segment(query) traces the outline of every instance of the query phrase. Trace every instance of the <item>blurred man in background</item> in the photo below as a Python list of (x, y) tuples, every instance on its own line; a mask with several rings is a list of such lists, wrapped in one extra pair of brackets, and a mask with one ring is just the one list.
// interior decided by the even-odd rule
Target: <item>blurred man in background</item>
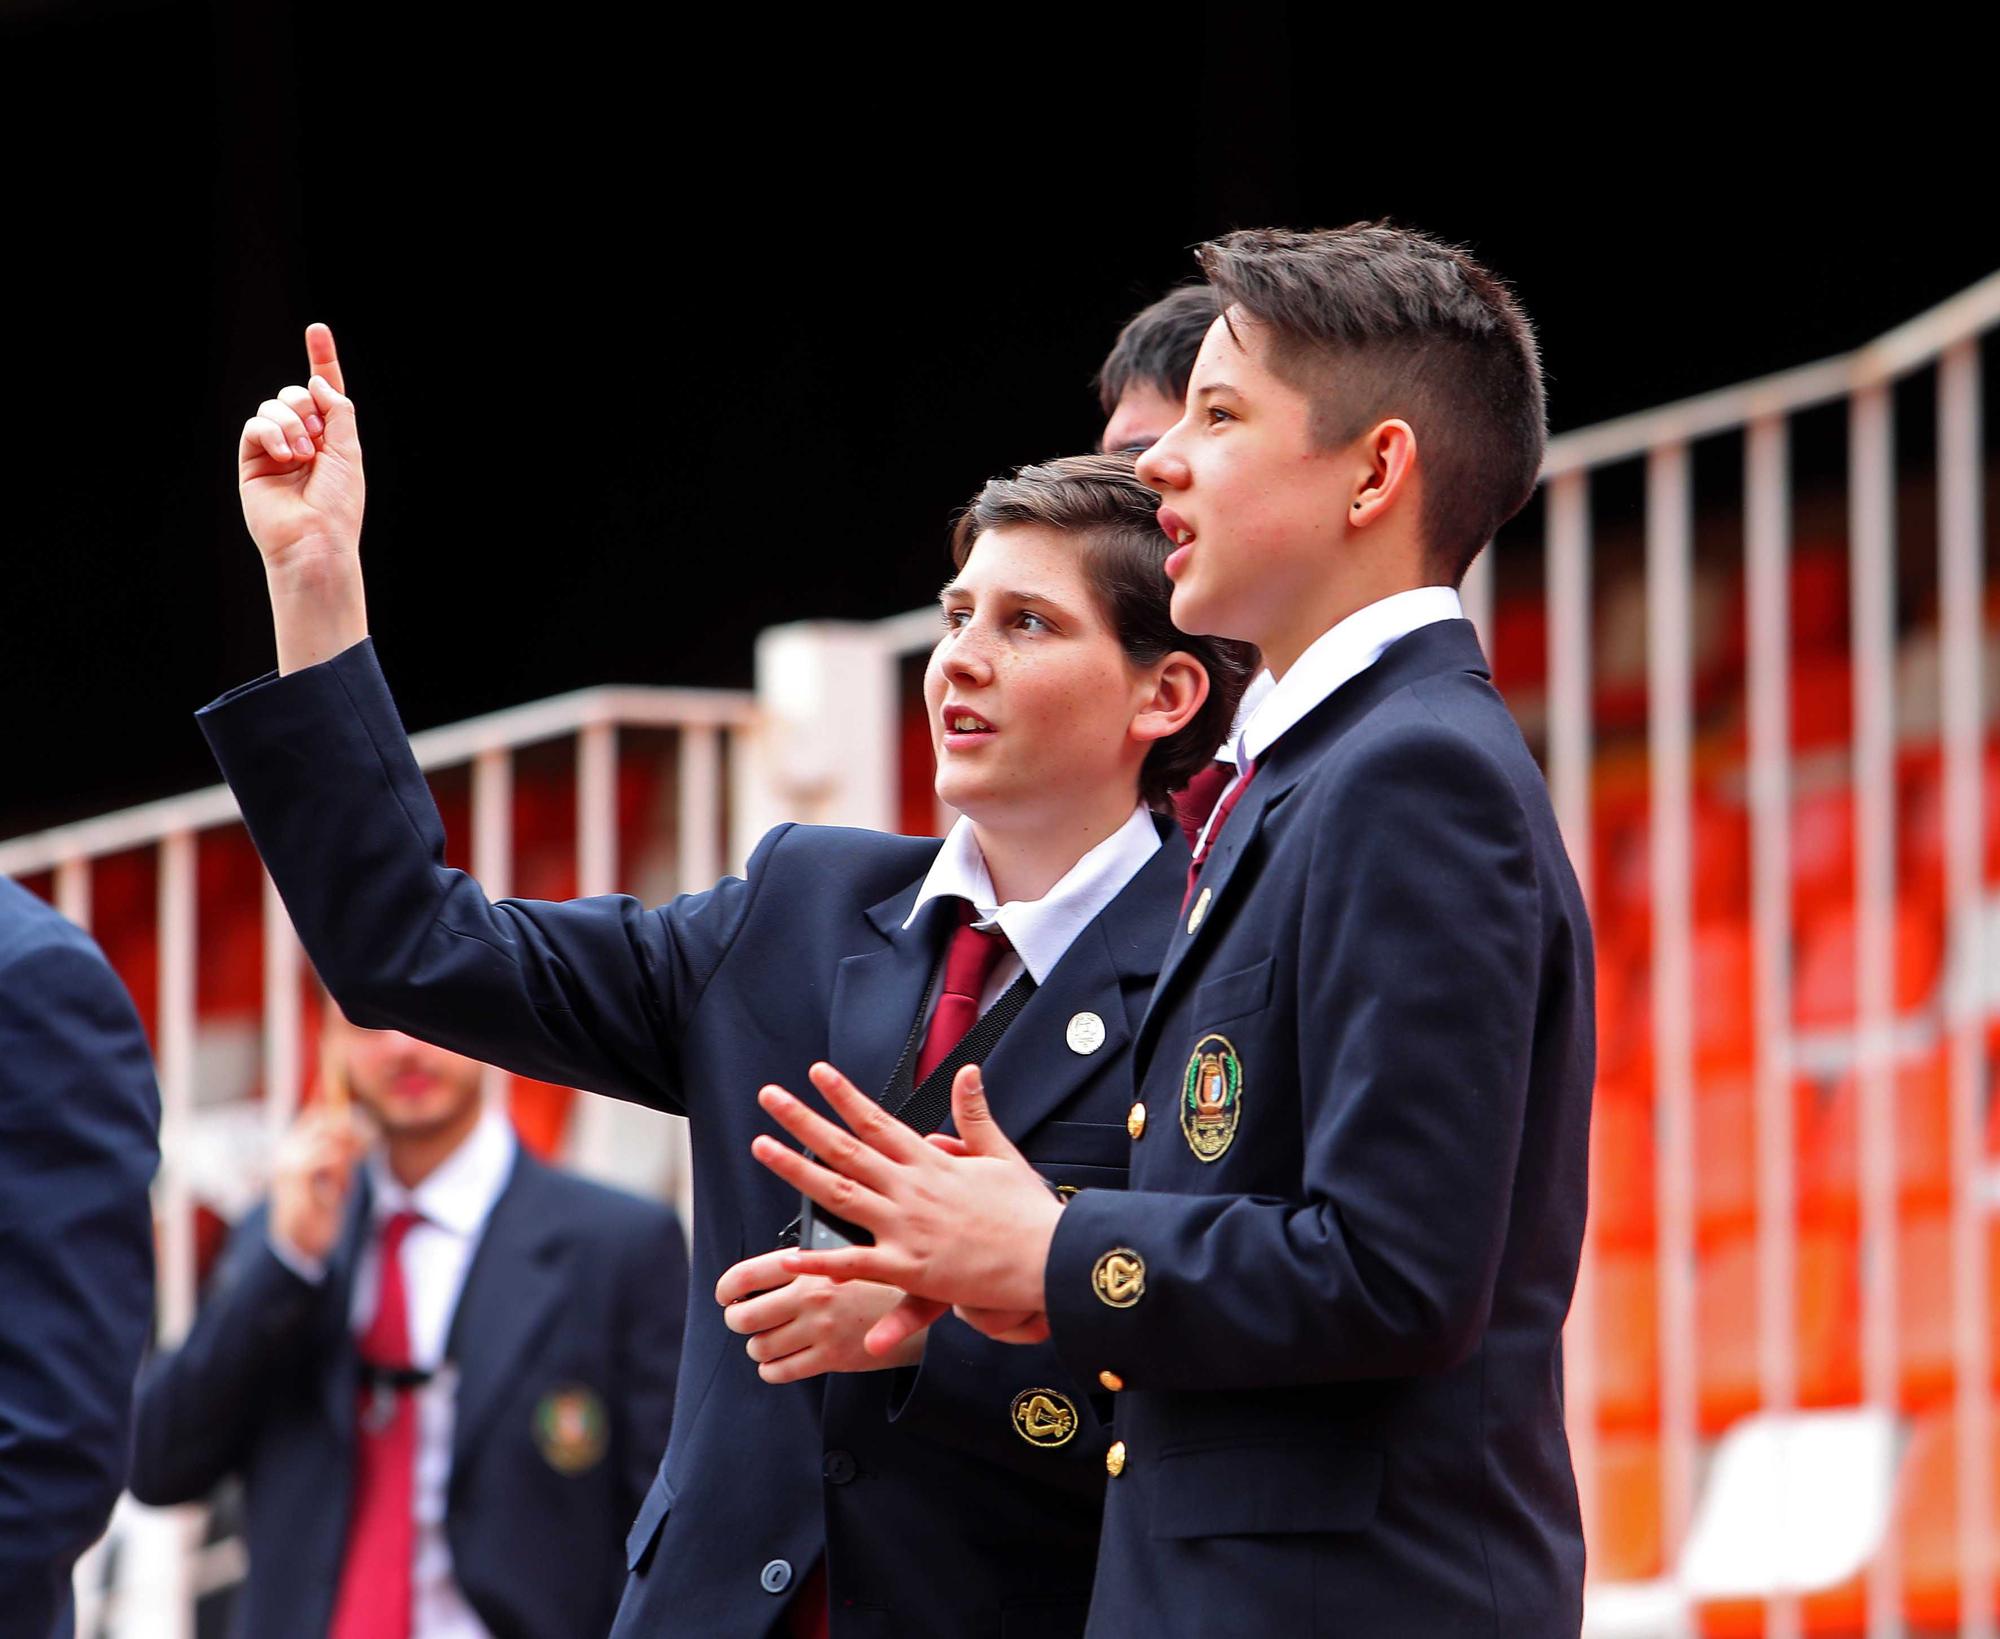
[(687, 1251), (671, 1211), (547, 1168), (521, 1147), (503, 1116), (482, 1107), (479, 1064), (399, 1033), (355, 1027), (326, 1003), (320, 1094), (279, 1148), (270, 1196), (232, 1237), (187, 1343), (150, 1363), (140, 1386), (133, 1492), (155, 1505), (200, 1499), (232, 1472), (243, 1478), (250, 1575), (237, 1612), (236, 1632), (358, 1639), (479, 1639), (498, 1634), (570, 1639), (608, 1627), (623, 1581), (622, 1541), (667, 1440), (687, 1292)]
[(102, 1533), (125, 1480), (130, 1448), (132, 1386), (152, 1324), (154, 1265), (150, 1186), (158, 1161), (159, 1098), (145, 1036), (130, 999), (91, 939), (13, 881), (0, 877), (0, 1289), (5, 1305), (0, 1330), (0, 1639), (48, 1639), (71, 1631), (69, 1579), (76, 1558)]

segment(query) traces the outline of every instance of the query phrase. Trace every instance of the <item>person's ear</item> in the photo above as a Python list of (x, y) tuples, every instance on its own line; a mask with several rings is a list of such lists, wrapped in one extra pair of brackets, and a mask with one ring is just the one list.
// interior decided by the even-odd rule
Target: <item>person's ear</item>
[(1405, 487), (1413, 483), (1417, 457), (1416, 436), (1407, 422), (1394, 417), (1375, 426), (1357, 442), (1358, 471), (1350, 501), (1348, 521), (1355, 528), (1363, 528), (1385, 515)]
[(1132, 722), (1130, 732), (1135, 740), (1148, 744), (1169, 738), (1189, 724), (1208, 697), (1210, 682), (1206, 669), (1194, 656), (1184, 651), (1174, 651), (1152, 667), (1152, 689)]

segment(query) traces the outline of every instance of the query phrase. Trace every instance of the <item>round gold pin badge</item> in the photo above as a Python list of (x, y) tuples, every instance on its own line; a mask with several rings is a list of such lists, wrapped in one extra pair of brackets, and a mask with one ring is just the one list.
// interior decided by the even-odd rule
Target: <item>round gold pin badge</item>
[(1011, 1418), (1016, 1431), (1031, 1445), (1044, 1448), (1054, 1448), (1067, 1444), (1076, 1432), (1079, 1422), (1074, 1404), (1061, 1392), (1048, 1388), (1029, 1388), (1014, 1397), (1011, 1408)]
[(1102, 1255), (1094, 1265), (1091, 1278), (1094, 1291), (1101, 1301), (1111, 1307), (1124, 1308), (1133, 1306), (1143, 1294), (1145, 1283), (1145, 1266), (1138, 1254), (1130, 1248), (1115, 1248)]
[(1180, 1114), (1182, 1129), (1194, 1156), (1206, 1163), (1220, 1158), (1232, 1144), (1239, 1126), (1244, 1076), (1242, 1063), (1232, 1044), (1225, 1037), (1209, 1033), (1196, 1044), (1185, 1072)]

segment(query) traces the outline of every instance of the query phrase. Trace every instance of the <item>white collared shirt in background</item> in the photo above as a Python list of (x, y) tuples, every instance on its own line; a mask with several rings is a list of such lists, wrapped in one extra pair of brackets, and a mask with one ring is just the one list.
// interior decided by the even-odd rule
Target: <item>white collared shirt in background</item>
[(972, 903), (978, 927), (998, 926), (1011, 947), (998, 961), (979, 1002), (982, 1015), (1026, 970), (1040, 986), (1080, 932), (1115, 898), (1162, 845), (1151, 813), (1140, 804), (1120, 829), (1083, 855), (1040, 900), (999, 903), (970, 819), (962, 816), (954, 823), (925, 878), (904, 928), (908, 929), (931, 900), (950, 895)]
[(455, 1414), (456, 1371), (440, 1367), (469, 1266), (490, 1213), (509, 1182), (519, 1145), (505, 1117), (489, 1110), (459, 1147), (413, 1190), (405, 1189), (389, 1172), (379, 1148), (366, 1159), (371, 1195), (371, 1230), (356, 1268), (350, 1321), (357, 1339), (369, 1329), (379, 1291), (380, 1225), (405, 1207), (422, 1215), (405, 1235), (400, 1256), (408, 1314), (412, 1366), (437, 1374), (417, 1392), (418, 1442), (414, 1461), (413, 1520), (415, 1526), (412, 1639), (491, 1639), (455, 1582), (444, 1526)]

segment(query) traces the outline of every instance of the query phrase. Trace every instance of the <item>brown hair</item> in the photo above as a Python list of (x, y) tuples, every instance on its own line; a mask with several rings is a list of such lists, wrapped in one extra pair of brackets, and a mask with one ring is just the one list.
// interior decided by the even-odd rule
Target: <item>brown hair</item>
[(1237, 231), (1198, 247), (1195, 255), (1225, 311), (1235, 308), (1272, 331), (1271, 368), (1313, 398), (1313, 438), (1323, 448), (1347, 443), (1387, 417), (1400, 416), (1416, 430), (1424, 474), (1422, 519), (1427, 573), (1456, 586), (1480, 550), (1534, 493), (1546, 439), (1545, 406), (1538, 352), (1530, 323), (1507, 285), (1464, 250), (1417, 232), (1377, 222), (1316, 231), (1270, 229)]
[(1209, 693), (1194, 717), (1181, 730), (1151, 746), (1140, 773), (1140, 798), (1157, 810), (1210, 760), (1228, 732), (1242, 694), (1259, 663), (1256, 649), (1247, 643), (1185, 634), (1173, 625), (1170, 611), (1171, 585), (1162, 568), (1172, 546), (1157, 523), (1158, 495), (1136, 479), (1131, 453), (1074, 456), (1019, 468), (1012, 476), (989, 480), (957, 518), (951, 540), (953, 563), (962, 570), (980, 536), (994, 528), (1018, 524), (1039, 525), (1076, 537), (1086, 581), (1131, 662), (1147, 667), (1177, 650), (1189, 653), (1205, 668)]
[(1170, 400), (1183, 401), (1199, 349), (1220, 310), (1215, 290), (1199, 281), (1181, 284), (1134, 315), (1122, 329), (1094, 378), (1102, 413), (1110, 416), (1129, 387), (1138, 382), (1152, 385)]

